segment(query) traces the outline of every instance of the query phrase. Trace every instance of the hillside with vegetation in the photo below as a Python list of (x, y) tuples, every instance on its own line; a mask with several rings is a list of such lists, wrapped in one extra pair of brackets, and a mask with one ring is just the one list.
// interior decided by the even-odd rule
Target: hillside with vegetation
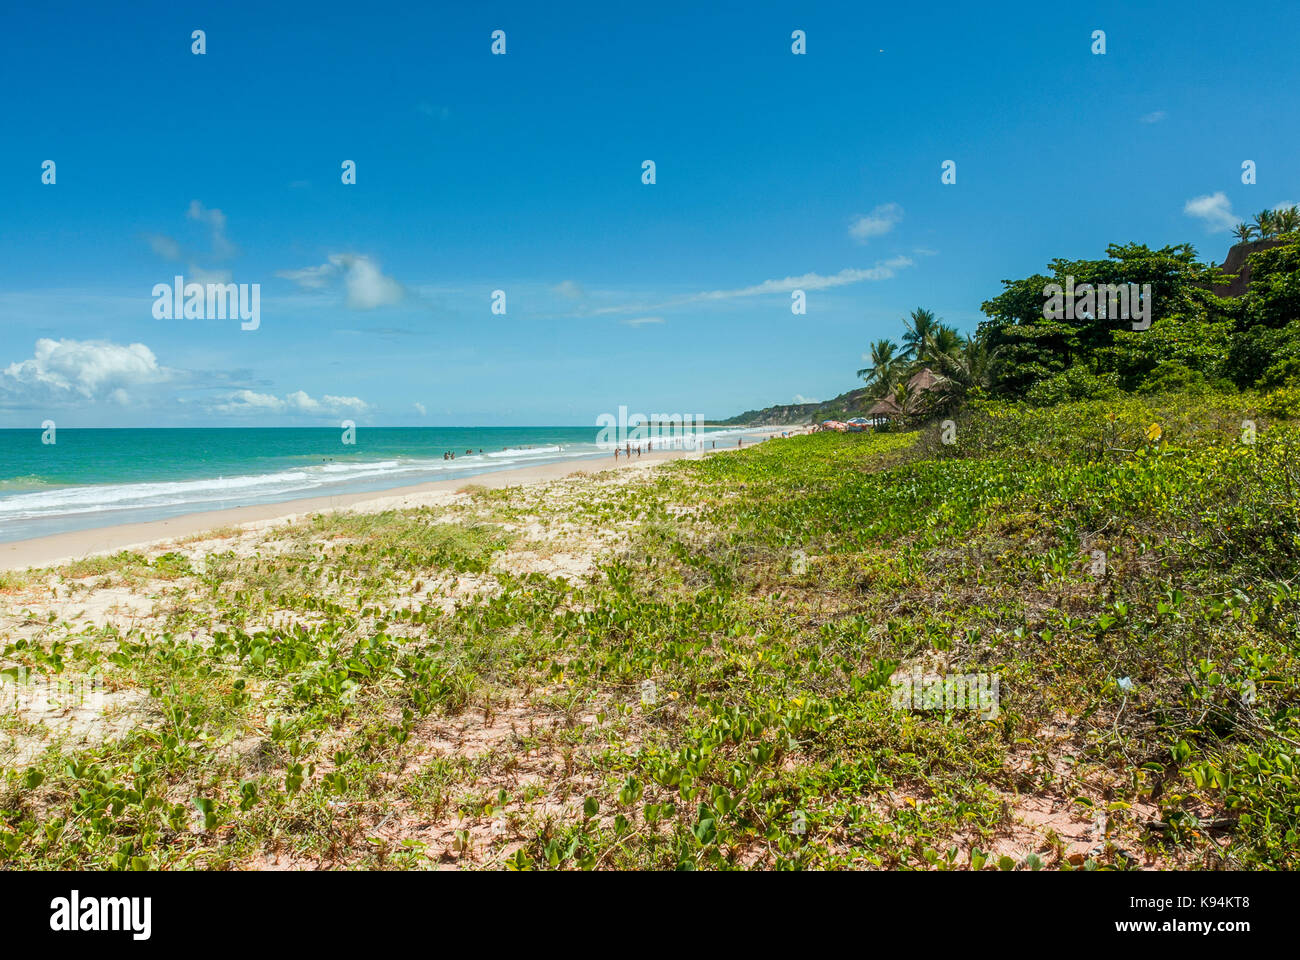
[(751, 410), (718, 422), (722, 426), (774, 426), (808, 424), (830, 419), (842, 419), (863, 414), (875, 399), (867, 388), (855, 388), (827, 401), (794, 404), (776, 405), (758, 410)]

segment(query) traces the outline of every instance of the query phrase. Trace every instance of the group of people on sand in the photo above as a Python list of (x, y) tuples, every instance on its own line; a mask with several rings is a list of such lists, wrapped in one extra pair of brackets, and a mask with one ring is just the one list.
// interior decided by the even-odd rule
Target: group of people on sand
[[(631, 458), (633, 449), (628, 442), (622, 452), (616, 446), (614, 449), (614, 457), (617, 461), (622, 453), (626, 460)], [(639, 444), (634, 450), (638, 458), (642, 455), (642, 448)], [(653, 452), (653, 441), (650, 441), (647, 446), (648, 452)], [(743, 438), (737, 437), (737, 446), (740, 447), (743, 442)], [(716, 439), (711, 441), (711, 449), (716, 449)], [(703, 439), (699, 440), (699, 446), (702, 447)]]

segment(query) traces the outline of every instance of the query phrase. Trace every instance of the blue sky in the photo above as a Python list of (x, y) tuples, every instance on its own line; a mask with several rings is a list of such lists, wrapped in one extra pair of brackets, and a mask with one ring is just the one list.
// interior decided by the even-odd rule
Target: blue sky
[[(973, 4), (648, 4), (473, 4), (457, 11), (404, 4), (305, 4), (29, 5), (8, 15), (0, 59), (4, 143), (0, 165), (0, 426), (109, 426), (371, 424), (585, 424), (616, 408), (722, 416), (798, 398), (826, 399), (850, 387), (870, 340), (899, 332), (899, 317), (922, 304), (965, 331), (975, 327), (981, 302), (1056, 256), (1101, 257), (1108, 242), (1193, 243), (1206, 260), (1222, 261), (1231, 222), (1300, 196), (1300, 127), (1295, 122), (1300, 4), (1260, 2), (1238, 15), (1211, 3)], [(177, 275), (261, 284), (261, 327), (252, 332), (228, 320), (155, 320), (151, 288)], [(806, 290), (807, 315), (791, 315), (790, 288)], [(490, 54), (492, 30), (506, 31), (507, 55)], [(792, 30), (807, 31), (807, 55), (791, 54)], [(941, 162), (957, 162), (957, 184), (940, 184)], [(1106, 30), (1106, 55), (1091, 54), (1092, 30)], [(357, 184), (340, 183), (342, 161), (357, 162)], [(1240, 183), (1244, 159), (1257, 162), (1258, 183)], [(207, 53), (191, 54), (192, 30), (205, 30)], [(506, 291), (506, 315), (490, 312), (494, 289)], [(41, 184), (42, 161), (56, 161), (56, 184)], [(656, 162), (656, 184), (641, 183), (643, 160)]]

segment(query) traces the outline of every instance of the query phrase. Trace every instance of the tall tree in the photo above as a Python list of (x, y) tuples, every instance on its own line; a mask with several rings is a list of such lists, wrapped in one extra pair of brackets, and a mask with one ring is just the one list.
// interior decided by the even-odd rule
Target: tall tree
[(1240, 223), (1233, 229), (1233, 235), (1239, 242), (1248, 242), (1254, 239), (1257, 234), (1257, 230), (1253, 225), (1245, 223)]

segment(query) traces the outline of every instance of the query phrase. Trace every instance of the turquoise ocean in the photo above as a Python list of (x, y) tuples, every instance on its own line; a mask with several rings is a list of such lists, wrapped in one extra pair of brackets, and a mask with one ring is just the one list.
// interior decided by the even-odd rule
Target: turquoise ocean
[[(319, 496), (372, 491), (562, 460), (613, 458), (611, 452), (598, 448), (596, 427), (510, 427), (356, 428), (354, 444), (344, 445), (340, 428), (58, 429), (54, 444), (43, 444), (41, 430), (0, 430), (0, 543), (68, 531), (162, 519), (188, 513)], [(705, 446), (731, 444), (750, 433), (736, 428), (704, 428)], [(445, 452), (455, 452), (456, 460), (443, 460)]]

